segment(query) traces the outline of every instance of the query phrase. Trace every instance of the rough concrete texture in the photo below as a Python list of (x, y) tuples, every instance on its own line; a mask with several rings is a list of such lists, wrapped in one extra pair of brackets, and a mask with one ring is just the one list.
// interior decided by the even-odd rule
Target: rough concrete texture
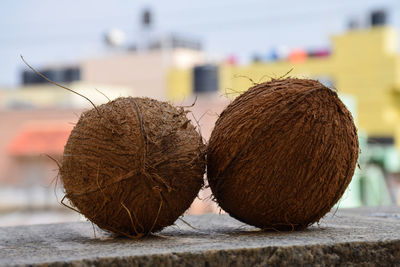
[(314, 225), (304, 231), (288, 232), (263, 232), (239, 222), (226, 215), (187, 216), (183, 219), (197, 229), (192, 229), (181, 221), (153, 236), (139, 240), (132, 240), (124, 238), (118, 238), (96, 229), (96, 237), (91, 223), (72, 223), (0, 228), (0, 266), (30, 265), (66, 266), (70, 265), (79, 266), (121, 266), (125, 265), (156, 266), (247, 266), (276, 265), (367, 265), (400, 266), (400, 207), (339, 210), (336, 214), (330, 213), (318, 225)]

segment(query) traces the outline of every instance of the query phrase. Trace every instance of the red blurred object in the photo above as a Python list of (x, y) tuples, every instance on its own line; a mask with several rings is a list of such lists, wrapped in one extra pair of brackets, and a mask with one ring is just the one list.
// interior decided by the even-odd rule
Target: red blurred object
[(309, 52), (308, 55), (310, 57), (326, 57), (330, 56), (331, 52), (329, 49), (317, 49), (319, 50), (314, 50)]
[(227, 63), (230, 65), (237, 65), (238, 61), (238, 58), (234, 55), (230, 55), (227, 59)]
[(301, 49), (295, 49), (290, 52), (289, 57), (290, 62), (295, 63), (299, 63), (304, 62), (307, 58), (307, 52)]
[(72, 127), (64, 124), (38, 124), (36, 125), (31, 125), (23, 127), (15, 137), (11, 141), (8, 147), (8, 153), (14, 156), (37, 156), (43, 154), (43, 153), (51, 155), (62, 155), (64, 148), (70, 134)]

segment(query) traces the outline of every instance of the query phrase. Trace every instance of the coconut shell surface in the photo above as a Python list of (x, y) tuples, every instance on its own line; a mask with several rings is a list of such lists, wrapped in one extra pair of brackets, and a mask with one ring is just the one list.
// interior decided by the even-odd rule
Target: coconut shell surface
[(337, 93), (314, 80), (288, 78), (281, 80), (274, 80), (256, 85), (235, 99), (221, 114), (211, 135), (207, 152), (207, 177), (214, 196), (221, 208), (237, 219), (260, 228), (281, 230), (302, 229), (317, 221), (330, 210), (343, 194), (353, 175), (358, 157), (358, 142), (357, 131), (350, 113), (338, 97)]
[(83, 113), (72, 132), (65, 147), (60, 174), (66, 192), (66, 196), (77, 210), (101, 228), (124, 236), (140, 236), (157, 231), (173, 223), (190, 206), (203, 184), (203, 175), (205, 171), (205, 149), (201, 137), (187, 118), (183, 108), (176, 108), (167, 103), (145, 98), (129, 98), (120, 98)]

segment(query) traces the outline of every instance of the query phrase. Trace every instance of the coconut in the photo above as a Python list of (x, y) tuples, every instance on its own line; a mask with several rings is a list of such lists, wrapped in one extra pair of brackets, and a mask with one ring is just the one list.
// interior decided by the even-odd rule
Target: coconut
[(101, 228), (125, 236), (136, 237), (160, 230), (165, 227), (174, 223), (189, 207), (203, 185), (203, 175), (205, 171), (205, 148), (201, 137), (186, 116), (187, 112), (170, 104), (147, 98), (137, 98), (127, 97), (114, 100), (83, 113), (72, 131), (65, 147), (60, 173), (67, 197), (72, 205), (83, 215)]
[(254, 86), (234, 100), (221, 114), (211, 135), (207, 151), (207, 177), (214, 197), (222, 209), (238, 220), (263, 229), (273, 229), (284, 230), (304, 228), (317, 221), (328, 212), (343, 194), (353, 175), (358, 157), (358, 142), (357, 131), (350, 113), (334, 91), (314, 80), (287, 78), (285, 79), (275, 79)]

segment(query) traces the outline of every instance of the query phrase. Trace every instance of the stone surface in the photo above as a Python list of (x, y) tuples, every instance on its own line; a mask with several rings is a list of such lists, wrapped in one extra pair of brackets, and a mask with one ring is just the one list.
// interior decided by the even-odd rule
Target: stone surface
[(327, 215), (318, 225), (314, 225), (304, 231), (288, 232), (263, 232), (237, 221), (226, 215), (185, 216), (184, 220), (191, 224), (195, 229), (191, 228), (181, 221), (153, 236), (139, 240), (132, 240), (124, 238), (118, 238), (97, 229), (94, 237), (94, 229), (90, 223), (73, 223), (10, 227), (0, 228), (0, 266), (28, 265), (32, 266), (39, 265), (62, 266), (70, 265), (81, 266), (95, 265), (104, 266), (138, 265), (143, 266), (228, 266), (294, 265), (385, 265), (400, 266), (400, 207), (382, 207), (371, 209), (344, 209)]

